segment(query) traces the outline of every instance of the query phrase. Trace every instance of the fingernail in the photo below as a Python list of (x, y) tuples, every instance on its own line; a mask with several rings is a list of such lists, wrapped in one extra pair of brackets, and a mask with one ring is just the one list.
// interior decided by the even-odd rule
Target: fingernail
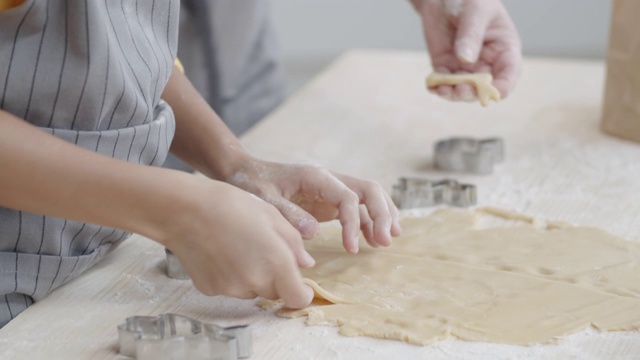
[(392, 228), (392, 235), (397, 237), (398, 236), (402, 235), (402, 230), (398, 220), (394, 220), (394, 222)]
[(385, 247), (387, 247), (391, 245), (392, 239), (391, 230), (392, 222), (390, 218), (388, 222), (384, 224), (383, 229), (383, 235), (380, 244)]
[(316, 263), (312, 256), (306, 251), (303, 251), (301, 256), (302, 256), (301, 260), (303, 268), (304, 266), (305, 268), (314, 266)]
[(312, 219), (305, 217), (299, 223), (298, 227), (301, 234), (304, 239), (311, 239), (317, 236), (319, 229), (317, 225), (317, 221), (314, 220), (316, 219)]
[(469, 63), (474, 63), (476, 59), (473, 59), (473, 53), (471, 49), (467, 47), (463, 47), (458, 50), (458, 57), (463, 61)]
[(350, 246), (349, 252), (352, 254), (357, 254), (359, 251), (358, 241), (357, 238), (352, 242), (356, 245), (353, 245), (351, 248)]
[(383, 238), (382, 238), (380, 242), (379, 242), (381, 246), (386, 247), (387, 247), (391, 245), (391, 236), (389, 231), (388, 234), (387, 232)]
[(306, 285), (305, 284), (306, 289), (305, 292), (307, 293), (307, 297), (306, 306), (308, 306), (312, 302), (315, 297), (315, 293), (313, 289), (310, 287)]

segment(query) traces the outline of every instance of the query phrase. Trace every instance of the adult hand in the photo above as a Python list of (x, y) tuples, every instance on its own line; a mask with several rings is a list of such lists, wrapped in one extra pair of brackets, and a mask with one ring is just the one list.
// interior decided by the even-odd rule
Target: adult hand
[[(520, 37), (514, 25), (500, 0), (412, 0), (416, 9), (421, 15), (424, 33), (434, 70), (441, 73), (467, 73), (484, 72), (493, 74), (493, 84), (504, 99), (514, 88), (521, 71), (522, 62)], [(472, 85), (463, 84), (454, 86), (442, 85), (430, 90), (447, 99), (459, 101), (476, 101), (476, 92)]]

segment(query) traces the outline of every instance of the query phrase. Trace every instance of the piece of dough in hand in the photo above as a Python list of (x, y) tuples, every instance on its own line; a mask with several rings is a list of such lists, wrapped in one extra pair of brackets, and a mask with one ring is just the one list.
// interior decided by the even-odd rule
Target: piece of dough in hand
[(501, 96), (499, 92), (492, 84), (493, 78), (491, 74), (487, 73), (457, 74), (451, 74), (439, 73), (433, 72), (427, 78), (426, 83), (428, 88), (435, 87), (441, 85), (455, 85), (467, 83), (474, 85), (480, 102), (483, 107), (487, 107), (491, 99), (497, 102), (501, 100)]

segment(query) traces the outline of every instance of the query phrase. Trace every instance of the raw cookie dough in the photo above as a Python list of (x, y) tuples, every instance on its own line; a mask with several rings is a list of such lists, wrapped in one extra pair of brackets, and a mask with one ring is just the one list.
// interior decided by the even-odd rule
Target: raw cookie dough
[(489, 104), (490, 100), (500, 101), (501, 97), (500, 93), (492, 84), (493, 78), (491, 74), (487, 73), (457, 74), (434, 73), (434, 72), (427, 77), (426, 83), (428, 88), (435, 87), (441, 85), (455, 85), (467, 83), (473, 84), (476, 90), (481, 105), (485, 107)]
[(402, 220), (403, 234), (390, 248), (373, 249), (362, 244), (360, 253), (356, 256), (348, 254), (341, 248), (339, 227), (324, 228), (319, 237), (307, 244), (307, 250), (318, 260), (315, 268), (302, 270), (307, 282), (318, 294), (313, 306), (300, 310), (281, 309), (278, 314), (286, 317), (307, 316), (307, 325), (339, 325), (339, 333), (348, 336), (367, 336), (400, 340), (421, 345), (431, 344), (454, 336), (463, 340), (516, 344), (545, 343), (592, 326), (603, 331), (640, 329), (640, 244), (630, 242), (594, 228), (575, 227), (559, 222), (546, 222), (500, 210), (484, 209), (473, 211), (442, 209), (428, 217), (406, 218)]

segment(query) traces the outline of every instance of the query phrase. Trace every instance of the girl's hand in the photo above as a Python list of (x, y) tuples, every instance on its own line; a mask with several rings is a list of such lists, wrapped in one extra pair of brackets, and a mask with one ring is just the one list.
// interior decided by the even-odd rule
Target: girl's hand
[(301, 308), (307, 306), (313, 298), (313, 290), (304, 284), (298, 268), (313, 266), (315, 262), (304, 249), (300, 233), (271, 205), (253, 195), (225, 183), (185, 174), (180, 181), (180, 198), (172, 206), (173, 220), (160, 226), (162, 230), (155, 238), (173, 252), (178, 258), (198, 290), (207, 295), (223, 295), (247, 299), (259, 296), (272, 300), (283, 299), (288, 308)]
[(390, 198), (379, 184), (333, 173), (321, 167), (306, 165), (289, 165), (259, 160), (248, 156), (240, 168), (227, 181), (236, 186), (254, 194), (277, 208), (280, 212), (299, 232), (305, 240), (314, 237), (318, 230), (318, 221), (339, 220), (343, 228), (342, 232), (343, 244), (346, 250), (352, 253), (358, 253), (358, 232), (362, 230), (366, 240), (373, 247), (390, 246), (392, 236), (399, 236), (401, 232), (397, 209)]

